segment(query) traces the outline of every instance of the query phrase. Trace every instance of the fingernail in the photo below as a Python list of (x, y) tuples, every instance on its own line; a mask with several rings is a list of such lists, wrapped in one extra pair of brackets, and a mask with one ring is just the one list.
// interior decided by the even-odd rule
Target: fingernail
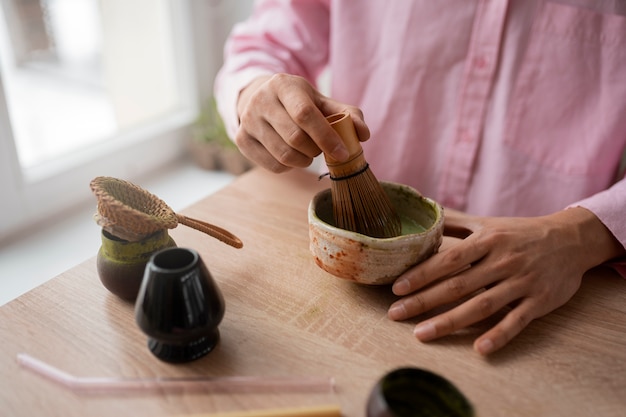
[(393, 320), (401, 320), (405, 318), (406, 318), (406, 310), (403, 304), (396, 304), (391, 306), (388, 312), (388, 317)]
[(477, 343), (476, 349), (480, 355), (486, 355), (492, 352), (494, 348), (494, 345), (491, 339), (484, 339)]
[(429, 322), (424, 322), (426, 323), (421, 323), (416, 326), (414, 330), (414, 335), (421, 341), (428, 341), (436, 336), (436, 329), (433, 323)]
[(399, 279), (393, 284), (392, 288), (392, 292), (396, 295), (406, 295), (410, 290), (410, 285), (407, 279)]

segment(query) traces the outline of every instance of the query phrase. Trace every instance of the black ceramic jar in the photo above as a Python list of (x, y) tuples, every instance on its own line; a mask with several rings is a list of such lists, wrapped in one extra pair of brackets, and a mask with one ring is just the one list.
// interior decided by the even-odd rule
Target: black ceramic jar
[(164, 249), (155, 253), (150, 259), (146, 266), (144, 275), (135, 306), (135, 316), (137, 324), (148, 337), (148, 347), (157, 358), (168, 362), (185, 362), (197, 359), (209, 353), (215, 346), (219, 339), (218, 327), (224, 315), (225, 305), (222, 294), (203, 261), (195, 250), (177, 247)]
[(97, 269), (99, 277), (102, 283), (110, 292), (127, 301), (133, 302), (136, 298), (141, 284), (147, 263), (152, 255), (159, 250), (176, 246), (175, 241), (169, 236), (168, 231), (164, 229), (135, 242), (126, 241), (104, 230), (101, 231), (101, 245), (97, 254)]
[(466, 398), (454, 385), (444, 378), (429, 371), (411, 367), (397, 369), (386, 374), (376, 383), (371, 392), (368, 400), (366, 412), (366, 417), (474, 417), (473, 408)]

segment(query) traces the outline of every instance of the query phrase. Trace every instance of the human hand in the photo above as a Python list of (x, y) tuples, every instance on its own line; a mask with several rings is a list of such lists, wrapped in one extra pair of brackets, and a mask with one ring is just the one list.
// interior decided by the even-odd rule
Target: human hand
[(240, 116), (240, 126), (234, 141), (245, 156), (259, 165), (273, 172), (282, 172), (294, 167), (308, 167), (315, 157), (322, 152), (331, 156), (338, 161), (344, 161), (349, 155), (340, 137), (330, 126), (325, 117), (338, 112), (347, 111), (351, 114), (359, 139), (363, 141), (369, 139), (369, 130), (363, 120), (363, 114), (358, 108), (341, 103), (323, 95), (302, 77), (285, 74), (277, 74), (257, 78), (241, 92), (238, 103), (238, 112)]
[(474, 349), (483, 356), (503, 347), (518, 334), (533, 320), (550, 312), (566, 303), (580, 287), (582, 276), (589, 269), (623, 253), (624, 249), (593, 214), (580, 206), (542, 217), (524, 218), (492, 218), (471, 216), (447, 208), (445, 221), (446, 233), (465, 238), (409, 270), (397, 279), (392, 288), (394, 293), (403, 297), (391, 305), (388, 314), (392, 320), (402, 320), (417, 316), (449, 303), (465, 299), (450, 310), (419, 323), (413, 332), (420, 341), (433, 340), (481, 321), (508, 306), (512, 307), (495, 326), (475, 340)]

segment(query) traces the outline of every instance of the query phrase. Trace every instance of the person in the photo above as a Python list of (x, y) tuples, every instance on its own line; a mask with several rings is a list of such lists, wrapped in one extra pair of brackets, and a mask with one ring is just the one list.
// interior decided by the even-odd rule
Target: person
[(493, 316), (497, 323), (474, 341), (474, 349), (484, 356), (502, 348), (534, 320), (565, 304), (578, 290), (585, 271), (610, 262), (622, 273), (626, 241), (626, 182), (620, 162), (626, 147), (626, 2), (583, 0), (450, 0), (378, 1), (324, 0), (256, 1), (251, 18), (235, 26), (225, 46), (225, 61), (215, 80), (215, 93), (226, 127), (244, 156), (275, 173), (309, 166), (322, 151), (341, 161), (347, 157), (345, 148), (324, 117), (345, 110), (350, 111), (371, 169), (379, 179), (408, 184), (445, 206), (446, 233), (463, 239), (406, 272), (396, 280), (391, 289), (399, 298), (389, 307), (388, 316), (395, 321), (419, 317), (447, 304), (454, 306), (416, 324), (414, 334), (422, 342), (442, 337)]

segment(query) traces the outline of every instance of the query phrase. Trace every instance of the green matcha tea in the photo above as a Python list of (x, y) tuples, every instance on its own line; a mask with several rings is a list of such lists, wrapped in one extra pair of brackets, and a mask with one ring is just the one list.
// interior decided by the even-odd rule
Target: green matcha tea
[(402, 225), (401, 235), (417, 234), (423, 232), (427, 229), (420, 224), (414, 219), (406, 216), (401, 216), (401, 227)]

